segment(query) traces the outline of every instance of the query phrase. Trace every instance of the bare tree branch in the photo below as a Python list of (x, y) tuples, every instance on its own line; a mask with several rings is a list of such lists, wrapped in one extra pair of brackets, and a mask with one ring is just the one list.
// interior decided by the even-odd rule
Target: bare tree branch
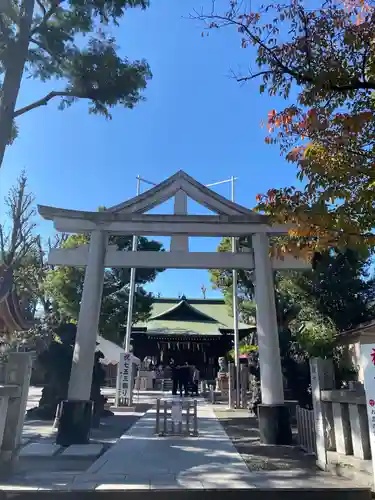
[(17, 267), (20, 262), (35, 245), (36, 239), (33, 232), (37, 224), (32, 222), (32, 218), (35, 214), (35, 209), (33, 208), (34, 198), (32, 194), (26, 192), (27, 182), (26, 174), (23, 172), (17, 181), (17, 185), (10, 190), (5, 202), (9, 210), (8, 213), (12, 224), (9, 237), (6, 240), (2, 229), (2, 237), (4, 252), (4, 261), (8, 266)]
[[(229, 14), (225, 16), (213, 13), (209, 14), (198, 14), (195, 10), (197, 17), (191, 17), (205, 22), (211, 27), (213, 22), (220, 21), (220, 25), (214, 27), (220, 27), (228, 25), (235, 25), (241, 32), (246, 34), (253, 44), (262, 48), (269, 56), (276, 68), (277, 68), (285, 74), (289, 75), (295, 79), (298, 84), (305, 83), (315, 83), (314, 75), (310, 75), (296, 68), (290, 67), (282, 61), (274, 49), (274, 47), (270, 47), (262, 41), (260, 37), (254, 34), (247, 25), (242, 22), (237, 20), (233, 15)], [(363, 81), (353, 76), (352, 82), (345, 84), (336, 84), (328, 80), (325, 83), (326, 90), (341, 93), (356, 90), (375, 90), (375, 81)], [(270, 73), (276, 73), (278, 69), (271, 69)], [(245, 81), (246, 77), (242, 77), (241, 81)], [(251, 74), (246, 79), (251, 80)], [(206, 22), (208, 19), (211, 23)]]
[(4, 230), (2, 225), (0, 225), (0, 248), (1, 256), (0, 260), (1, 262), (5, 262), (5, 239)]
[(52, 91), (42, 98), (26, 106), (15, 111), (14, 118), (15, 118), (41, 106), (47, 105), (49, 101), (56, 97), (66, 97), (79, 98), (83, 98), (88, 97), (81, 94), (70, 91)]
[(47, 13), (47, 11), (41, 0), (36, 0), (36, 1), (43, 13), (44, 18), (45, 17)]
[(266, 70), (268, 71), (262, 71), (254, 74), (250, 74), (246, 76), (236, 77), (236, 81), (238, 82), (242, 82), (251, 80), (259, 76), (270, 74), (271, 74), (274, 72), (270, 70)]

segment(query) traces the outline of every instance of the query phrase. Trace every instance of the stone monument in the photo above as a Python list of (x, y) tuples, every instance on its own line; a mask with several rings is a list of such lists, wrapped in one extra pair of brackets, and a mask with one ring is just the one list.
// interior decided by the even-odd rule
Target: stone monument
[(222, 396), (228, 396), (229, 386), (228, 367), (226, 361), (224, 357), (219, 357), (218, 360), (219, 370), (217, 375), (216, 384), (216, 390), (220, 392)]

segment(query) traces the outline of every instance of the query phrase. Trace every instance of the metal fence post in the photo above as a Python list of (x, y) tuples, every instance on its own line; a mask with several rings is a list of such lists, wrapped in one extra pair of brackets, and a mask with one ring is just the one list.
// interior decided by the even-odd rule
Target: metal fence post
[(156, 403), (156, 431), (155, 429), (156, 434), (159, 434), (160, 430), (160, 399), (158, 398)]
[(178, 424), (178, 433), (181, 435), (182, 434), (183, 422), (182, 423), (183, 417), (183, 413), (181, 419), (181, 420)]
[(194, 435), (196, 435), (198, 434), (197, 421), (197, 402), (198, 401), (194, 400)]
[(173, 436), (175, 433), (175, 420), (174, 422), (172, 411), (173, 413), (173, 402), (171, 405), (171, 432)]
[(186, 433), (189, 434), (190, 430), (190, 421), (189, 423), (190, 417), (190, 402), (188, 402), (186, 416)]
[(167, 402), (168, 401), (164, 400), (163, 409), (163, 430), (164, 434), (167, 434)]

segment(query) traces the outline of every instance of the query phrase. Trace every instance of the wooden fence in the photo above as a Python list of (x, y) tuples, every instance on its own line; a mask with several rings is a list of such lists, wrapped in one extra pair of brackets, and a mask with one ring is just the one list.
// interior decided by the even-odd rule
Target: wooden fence
[(301, 407), (297, 405), (296, 410), (296, 417), (298, 433), (298, 443), (301, 448), (305, 451), (309, 453), (316, 454), (316, 442), (315, 429), (314, 414), (313, 410), (309, 410)]

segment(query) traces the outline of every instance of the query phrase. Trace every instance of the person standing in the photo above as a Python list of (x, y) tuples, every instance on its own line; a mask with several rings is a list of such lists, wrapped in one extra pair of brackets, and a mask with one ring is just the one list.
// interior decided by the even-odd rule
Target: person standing
[(170, 366), (172, 373), (172, 395), (177, 395), (177, 391), (179, 384), (178, 368), (175, 364), (174, 360), (172, 358), (170, 362)]
[(189, 364), (186, 361), (185, 364), (179, 367), (179, 385), (180, 397), (182, 397), (182, 393), (184, 390), (184, 394), (186, 397), (189, 395), (188, 390), (190, 379), (191, 372)]

